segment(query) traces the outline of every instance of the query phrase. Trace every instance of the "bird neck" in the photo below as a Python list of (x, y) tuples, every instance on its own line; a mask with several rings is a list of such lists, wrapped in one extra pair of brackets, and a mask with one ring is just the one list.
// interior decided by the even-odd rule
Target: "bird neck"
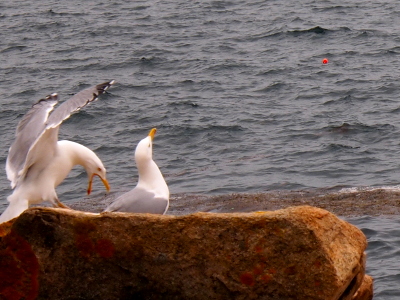
[(169, 197), (169, 190), (167, 185), (162, 174), (157, 165), (153, 160), (149, 160), (145, 161), (136, 161), (139, 175), (139, 178), (137, 186), (145, 188), (151, 190), (160, 195)]
[(58, 141), (58, 154), (59, 158), (65, 162), (65, 167), (66, 176), (74, 166), (79, 165), (83, 166), (89, 175), (90, 166), (92, 162), (98, 159), (96, 155), (93, 151), (86, 147), (80, 144), (70, 141), (64, 140), (62, 141)]

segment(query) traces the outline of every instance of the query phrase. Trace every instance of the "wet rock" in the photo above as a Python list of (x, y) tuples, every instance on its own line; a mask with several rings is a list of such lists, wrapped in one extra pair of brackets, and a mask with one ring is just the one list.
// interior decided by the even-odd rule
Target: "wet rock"
[(7, 295), (23, 295), (25, 299), (136, 299), (345, 299), (365, 299), (353, 297), (364, 281), (366, 239), (360, 230), (325, 210), (307, 206), (300, 206), (271, 212), (220, 214), (200, 213), (184, 216), (110, 213), (96, 214), (53, 208), (33, 208), (26, 211), (10, 225), (0, 231), (4, 234), (0, 241), (0, 294), (7, 299)]
[(353, 300), (372, 300), (373, 298), (373, 278), (367, 275), (364, 276), (364, 277), (361, 285), (357, 291), (354, 295), (352, 299)]

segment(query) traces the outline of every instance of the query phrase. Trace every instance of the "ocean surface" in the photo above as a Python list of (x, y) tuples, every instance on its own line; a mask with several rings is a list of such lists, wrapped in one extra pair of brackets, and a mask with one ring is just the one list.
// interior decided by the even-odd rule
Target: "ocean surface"
[[(400, 2), (395, 0), (355, 1), (226, 0), (216, 1), (119, 1), (113, 0), (75, 1), (15, 1), (0, 3), (0, 121), (1, 127), (0, 166), (4, 166), (19, 120), (34, 102), (55, 91), (62, 101), (84, 88), (112, 79), (117, 81), (108, 94), (62, 123), (59, 139), (67, 139), (86, 145), (97, 153), (107, 168), (109, 180), (113, 191), (133, 188), (137, 178), (133, 156), (136, 145), (155, 126), (158, 130), (154, 143), (154, 158), (165, 176), (172, 194), (189, 193), (211, 195), (260, 192), (371, 187), (396, 187), (400, 182)], [(362, 229), (369, 241), (367, 272), (375, 278), (375, 299), (400, 299), (400, 218), (396, 216), (386, 217), (359, 216), (346, 219)], [(85, 197), (87, 178), (81, 167), (76, 167), (57, 190), (60, 200), (67, 203)], [(0, 174), (0, 212), (5, 209), (11, 189), (4, 170)], [(92, 198), (104, 195), (104, 187), (97, 180)], [(321, 63), (324, 58), (330, 61), (326, 64)]]

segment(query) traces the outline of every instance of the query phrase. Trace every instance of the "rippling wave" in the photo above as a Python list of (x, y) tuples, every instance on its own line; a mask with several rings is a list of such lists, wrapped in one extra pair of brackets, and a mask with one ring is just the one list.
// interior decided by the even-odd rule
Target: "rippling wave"
[[(136, 176), (133, 155), (137, 142), (153, 127), (159, 128), (154, 147), (154, 157), (167, 179), (172, 193), (191, 193), (214, 194), (284, 190), (394, 186), (399, 185), (400, 145), (400, 129), (398, 80), (400, 76), (398, 35), (400, 3), (393, 1), (339, 3), (328, 1), (211, 1), (207, 2), (161, 1), (71, 1), (66, 3), (49, 0), (45, 2), (15, 1), (0, 4), (0, 57), (2, 77), (0, 84), (2, 93), (0, 121), (3, 125), (0, 162), (3, 166), (18, 122), (33, 102), (50, 93), (58, 92), (62, 101), (86, 86), (116, 78), (117, 83), (104, 98), (70, 118), (61, 128), (60, 137), (82, 143), (96, 151), (107, 167), (113, 190), (125, 189), (135, 184)], [(58, 189), (59, 197), (66, 202), (83, 197), (85, 190), (85, 175), (78, 167)], [(370, 247), (397, 255), (395, 243), (386, 248), (395, 227), (388, 226), (379, 237), (383, 246), (373, 241)], [(389, 273), (387, 289), (379, 287), (379, 296), (390, 292), (399, 275), (389, 266), (379, 271)], [(6, 196), (11, 193), (4, 171), (0, 181), (1, 209), (6, 206)], [(369, 257), (389, 258), (372, 249)], [(365, 218), (365, 226), (374, 225), (374, 220)], [(329, 64), (322, 64), (322, 58), (329, 58)], [(378, 274), (378, 262), (371, 273)]]
[[(400, 255), (400, 220), (397, 218), (385, 218), (364, 217), (360, 218), (347, 220), (359, 227), (368, 238), (367, 260), (367, 273), (370, 274), (374, 274), (374, 299), (397, 299), (399, 295), (398, 281), (400, 280), (400, 270), (398, 262)], [(375, 260), (373, 264), (368, 263), (371, 259)]]

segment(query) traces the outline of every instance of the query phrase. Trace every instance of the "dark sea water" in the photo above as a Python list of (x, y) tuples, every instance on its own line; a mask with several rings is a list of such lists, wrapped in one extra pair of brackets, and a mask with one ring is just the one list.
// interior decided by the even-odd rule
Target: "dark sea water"
[[(0, 148), (0, 165), (4, 165), (19, 120), (34, 102), (55, 91), (63, 101), (83, 88), (114, 78), (118, 82), (106, 95), (65, 122), (60, 129), (60, 139), (68, 139), (88, 146), (98, 154), (107, 168), (109, 181), (114, 191), (132, 188), (137, 179), (133, 156), (136, 145), (154, 126), (158, 129), (154, 147), (154, 157), (165, 176), (172, 194), (189, 193), (212, 195), (262, 191), (391, 186), (396, 187), (400, 182), (400, 3), (394, 0), (368, 1), (274, 1), (180, 1), (50, 1), (10, 1), (0, 3), (0, 106), (1, 139)], [(362, 229), (369, 240), (367, 272), (375, 278), (375, 299), (399, 299), (400, 261), (400, 218), (361, 216), (346, 219)], [(86, 188), (86, 174), (77, 167), (57, 190), (61, 201), (67, 203), (84, 197)], [(0, 175), (0, 212), (6, 208), (6, 198), (11, 192), (4, 170)], [(105, 189), (96, 181), (94, 198), (101, 196)], [(329, 64), (322, 64), (323, 57), (329, 59)]]

